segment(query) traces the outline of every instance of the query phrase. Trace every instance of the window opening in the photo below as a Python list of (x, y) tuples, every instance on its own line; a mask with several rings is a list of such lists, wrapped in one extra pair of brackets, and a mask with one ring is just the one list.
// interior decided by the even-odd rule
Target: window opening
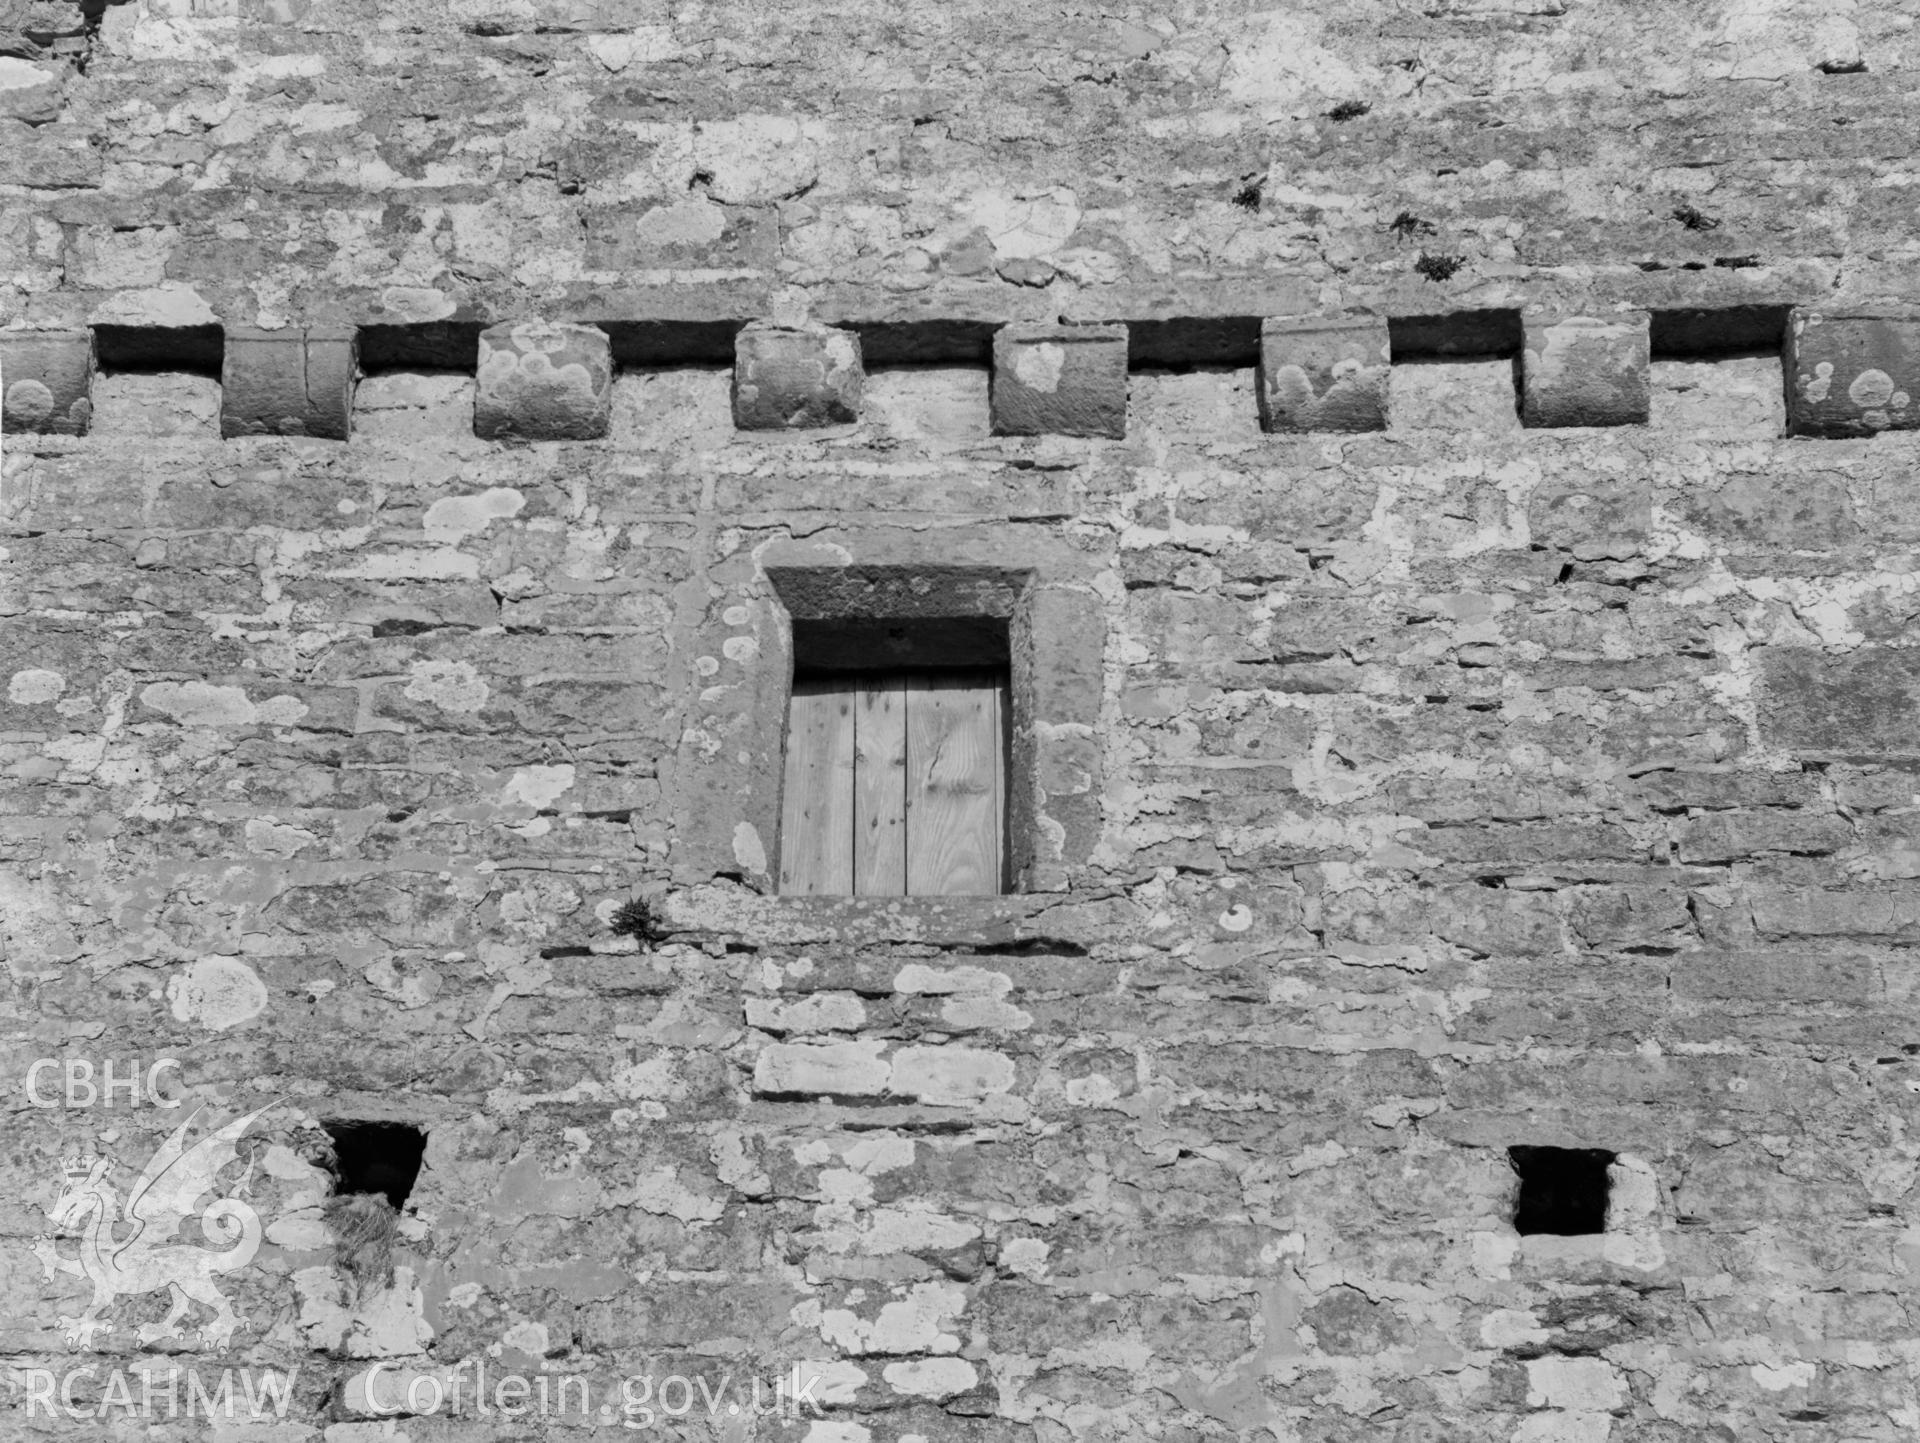
[(1606, 1150), (1524, 1145), (1509, 1147), (1509, 1157), (1520, 1183), (1513, 1226), (1521, 1235), (1544, 1234), (1567, 1235), (1597, 1234), (1605, 1230), (1609, 1196), (1609, 1169), (1617, 1154)]
[(1008, 886), (1007, 792), (1010, 698), (1007, 666), (889, 668), (885, 670), (821, 670), (810, 667), (796, 635), (796, 670), (789, 704), (782, 817), (780, 885), (782, 893), (863, 896), (942, 896), (1002, 893)]

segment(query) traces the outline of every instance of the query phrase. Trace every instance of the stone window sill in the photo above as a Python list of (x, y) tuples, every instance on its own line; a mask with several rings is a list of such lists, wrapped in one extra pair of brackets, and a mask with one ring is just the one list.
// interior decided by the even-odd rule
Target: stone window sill
[(661, 917), (667, 932), (687, 941), (736, 940), (756, 946), (850, 945), (900, 943), (965, 948), (1036, 946), (1079, 953), (1117, 935), (1114, 908), (1132, 906), (1117, 894), (1021, 894), (936, 897), (842, 897), (765, 895), (737, 886), (714, 884), (676, 890), (665, 897)]

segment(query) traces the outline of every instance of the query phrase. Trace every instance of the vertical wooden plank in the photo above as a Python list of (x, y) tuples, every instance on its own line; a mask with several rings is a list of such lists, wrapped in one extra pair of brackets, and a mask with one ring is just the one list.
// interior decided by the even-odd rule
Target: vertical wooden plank
[(1001, 678), (992, 672), (971, 671), (915, 676), (908, 684), (907, 891), (914, 895), (974, 895), (999, 893), (1003, 887), (1004, 768)]
[(780, 889), (783, 893), (849, 895), (853, 890), (854, 826), (854, 756), (855, 726), (853, 689), (845, 682), (796, 679), (790, 697), (781, 824)]
[(854, 893), (860, 895), (900, 896), (907, 890), (905, 785), (907, 748), (904, 679), (899, 673), (855, 678)]

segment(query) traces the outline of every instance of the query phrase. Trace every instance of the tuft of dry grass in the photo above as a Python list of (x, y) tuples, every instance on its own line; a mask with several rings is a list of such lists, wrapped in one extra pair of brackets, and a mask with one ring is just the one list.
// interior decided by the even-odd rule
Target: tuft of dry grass
[(398, 1229), (399, 1215), (384, 1195), (376, 1193), (338, 1195), (325, 1200), (323, 1217), (333, 1236), (335, 1261), (353, 1282), (355, 1305), (369, 1294), (385, 1287), (392, 1281), (394, 1244)]

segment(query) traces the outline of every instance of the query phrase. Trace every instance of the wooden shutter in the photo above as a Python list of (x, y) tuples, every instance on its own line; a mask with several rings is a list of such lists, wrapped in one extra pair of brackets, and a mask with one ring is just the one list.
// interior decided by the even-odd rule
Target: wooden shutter
[(781, 891), (846, 895), (853, 893), (854, 700), (851, 691), (838, 682), (795, 678), (790, 701), (782, 820)]
[(907, 717), (905, 689), (898, 677), (879, 676), (854, 682), (855, 759), (853, 805), (854, 882), (851, 891), (857, 895), (903, 895), (906, 890)]
[(999, 893), (1004, 887), (1006, 677), (1002, 671), (959, 671), (863, 674), (796, 680), (789, 717), (782, 823), (780, 884), (782, 892), (839, 895), (958, 895)]

